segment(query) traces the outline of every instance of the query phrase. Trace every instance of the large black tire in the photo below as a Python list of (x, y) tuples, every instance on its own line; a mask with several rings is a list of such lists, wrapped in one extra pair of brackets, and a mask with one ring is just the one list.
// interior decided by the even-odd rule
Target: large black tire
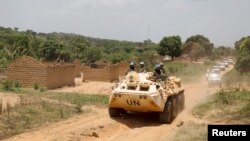
[(185, 106), (185, 97), (184, 93), (182, 93), (180, 94), (181, 100), (181, 110), (184, 110)]
[(119, 117), (120, 115), (120, 109), (116, 108), (109, 108), (109, 115), (112, 117)]
[(182, 110), (182, 102), (181, 93), (180, 93), (176, 96), (177, 106), (177, 114), (179, 114)]
[(169, 98), (165, 104), (164, 111), (159, 114), (159, 118), (161, 122), (169, 124), (172, 122), (172, 104), (170, 99)]
[(123, 109), (120, 109), (120, 114), (127, 114), (127, 111)]
[(172, 119), (175, 119), (177, 116), (178, 111), (177, 107), (177, 103), (176, 96), (174, 96), (171, 98), (172, 104)]

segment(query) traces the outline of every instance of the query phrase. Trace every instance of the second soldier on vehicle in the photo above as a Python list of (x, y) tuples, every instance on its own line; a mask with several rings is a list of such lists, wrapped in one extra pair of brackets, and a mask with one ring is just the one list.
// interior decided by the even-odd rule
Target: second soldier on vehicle
[(144, 62), (140, 62), (140, 66), (138, 72), (141, 73), (146, 73), (147, 72)]

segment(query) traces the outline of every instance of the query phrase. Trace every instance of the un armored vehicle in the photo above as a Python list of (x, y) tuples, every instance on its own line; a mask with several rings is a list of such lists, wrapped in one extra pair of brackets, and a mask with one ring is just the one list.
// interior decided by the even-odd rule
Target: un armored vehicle
[(184, 104), (185, 98), (184, 93), (184, 89), (179, 78), (172, 76), (168, 77), (166, 80), (162, 81), (154, 77), (152, 72), (144, 73), (138, 73), (134, 71), (128, 73), (125, 78), (121, 80), (113, 86), (109, 101), (109, 115), (112, 117), (117, 117), (124, 113), (128, 111), (133, 112), (155, 112), (159, 114), (159, 120), (164, 123), (171, 123), (175, 118), (178, 114), (180, 112), (184, 109)]

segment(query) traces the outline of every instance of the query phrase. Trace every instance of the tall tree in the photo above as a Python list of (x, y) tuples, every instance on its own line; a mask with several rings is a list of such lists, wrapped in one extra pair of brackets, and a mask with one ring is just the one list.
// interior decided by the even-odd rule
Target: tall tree
[(192, 41), (189, 41), (183, 45), (183, 53), (188, 54), (191, 59), (191, 61), (195, 60), (196, 61), (204, 54), (205, 50), (197, 43)]
[(160, 42), (158, 52), (159, 54), (165, 56), (163, 55), (167, 55), (171, 56), (172, 60), (173, 60), (175, 56), (176, 57), (180, 56), (182, 52), (182, 50), (181, 45), (182, 47), (181, 37), (179, 36), (171, 36), (167, 37), (164, 37)]
[(235, 48), (237, 51), (240, 50), (240, 47), (242, 43), (246, 38), (250, 38), (250, 36), (246, 37), (243, 37), (238, 41), (235, 42)]
[(205, 54), (203, 55), (208, 55), (208, 56), (212, 54), (213, 47), (214, 47), (213, 43), (211, 43), (209, 39), (206, 37), (202, 35), (195, 35), (190, 37), (186, 40), (185, 44), (186, 43), (191, 41), (196, 43), (199, 44), (200, 47), (204, 48), (205, 52), (204, 52)]
[(68, 48), (64, 45), (58, 42), (57, 40), (53, 39), (48, 39), (45, 43), (39, 50), (40, 54), (38, 54), (48, 60), (55, 60), (59, 58), (60, 59), (67, 61), (69, 61), (70, 57), (70, 50), (68, 50)]

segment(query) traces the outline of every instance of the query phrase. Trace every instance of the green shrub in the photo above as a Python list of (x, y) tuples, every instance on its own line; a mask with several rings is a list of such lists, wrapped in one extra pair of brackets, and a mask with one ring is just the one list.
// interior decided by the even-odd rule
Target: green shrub
[(2, 83), (2, 89), (8, 91), (10, 91), (12, 88), (12, 81), (8, 80), (3, 80)]
[(241, 43), (240, 48), (237, 52), (236, 64), (235, 65), (236, 70), (240, 71), (241, 72), (249, 72), (250, 70), (250, 37), (247, 38)]
[(20, 81), (16, 80), (13, 81), (13, 86), (16, 88), (20, 88), (21, 86), (21, 85)]
[(34, 83), (33, 86), (34, 89), (37, 90), (40, 88), (39, 84), (38, 83)]

